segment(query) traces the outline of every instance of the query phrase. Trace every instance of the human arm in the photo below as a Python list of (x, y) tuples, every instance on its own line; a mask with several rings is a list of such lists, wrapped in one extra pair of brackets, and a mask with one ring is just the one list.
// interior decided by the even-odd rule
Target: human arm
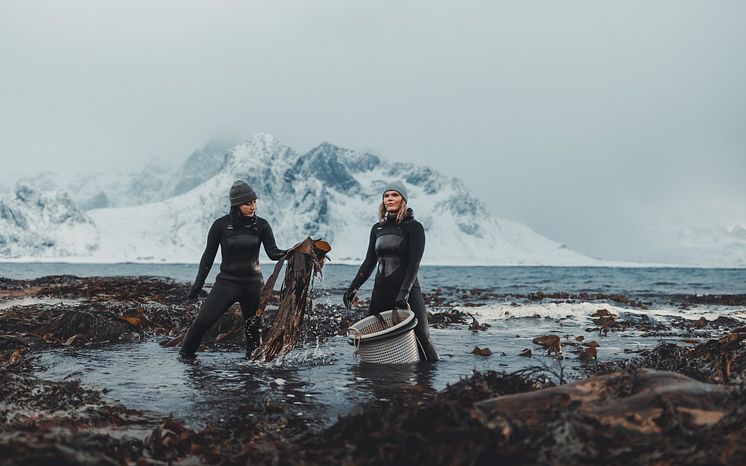
[(424, 252), (425, 242), (425, 238), (424, 229), (419, 222), (413, 222), (407, 229), (406, 233), (408, 237), (407, 265), (401, 287), (395, 301), (396, 308), (406, 308), (410, 291), (416, 279), (422, 257)]
[(343, 298), (343, 302), (348, 309), (351, 308), (351, 305), (357, 291), (367, 280), (373, 271), (377, 262), (377, 257), (375, 251), (375, 247), (376, 237), (375, 232), (376, 224), (371, 229), (369, 239), (369, 243), (365, 258)]
[(220, 242), (220, 230), (217, 220), (211, 227), (208, 234), (206, 247), (199, 264), (197, 276), (191, 289), (188, 296), (189, 299), (196, 299), (200, 291), (213, 264)]
[(272, 260), (276, 261), (281, 259), (286, 254), (287, 250), (279, 249), (276, 243), (272, 229), (268, 222), (265, 221), (262, 227), (262, 234), (261, 239), (264, 246), (264, 249), (268, 257)]

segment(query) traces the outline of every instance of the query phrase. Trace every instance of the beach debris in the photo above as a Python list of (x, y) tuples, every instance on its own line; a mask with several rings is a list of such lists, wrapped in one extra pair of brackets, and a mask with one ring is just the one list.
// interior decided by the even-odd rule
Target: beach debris
[(546, 348), (551, 347), (555, 342), (559, 342), (560, 338), (558, 335), (551, 334), (548, 335), (536, 337), (531, 341), (535, 344), (540, 345)]
[(185, 336), (185, 333), (161, 342), (161, 346), (170, 347), (176, 347), (181, 345)]
[(141, 316), (134, 316), (120, 315), (116, 317), (117, 319), (128, 323), (134, 327), (138, 332), (142, 330), (145, 319), (142, 314), (143, 314), (142, 308), (138, 312)]
[(592, 420), (599, 425), (623, 429), (640, 434), (670, 433), (671, 425), (667, 422), (674, 422), (684, 429), (697, 429), (715, 424), (726, 416), (732, 404), (730, 389), (724, 386), (715, 386), (698, 382), (686, 376), (671, 372), (647, 370), (626, 370), (539, 391), (495, 398), (476, 403), (475, 408), (484, 413), (487, 419), (497, 416), (522, 420), (528, 428), (539, 427), (551, 419), (551, 411), (572, 408), (587, 421)]
[(532, 350), (528, 348), (524, 349), (518, 354), (518, 356), (527, 357), (531, 357), (532, 355)]
[[(59, 346), (81, 333), (74, 344), (99, 344), (119, 342), (118, 332), (133, 333), (133, 323), (117, 317), (142, 317), (142, 333), (176, 343), (198, 308), (182, 300), (188, 285), (164, 282), (134, 277), (111, 279), (65, 277), (8, 283), (0, 278), (0, 287), (10, 286), (16, 298), (26, 291), (39, 296), (53, 296), (57, 289), (86, 301), (11, 307), (0, 312), (0, 398), (6, 401), (0, 412), (4, 424), (0, 437), (0, 449), (6, 453), (0, 464), (48, 464), (287, 464), (291, 466), (319, 464), (433, 464), (631, 464), (659, 464), (662, 457), (669, 464), (740, 464), (743, 460), (746, 425), (742, 380), (746, 374), (746, 328), (739, 319), (722, 317), (694, 333), (691, 319), (667, 320), (624, 314), (616, 323), (678, 339), (696, 334), (702, 342), (693, 347), (666, 343), (650, 350), (641, 344), (639, 358), (579, 364), (582, 373), (602, 373), (565, 392), (538, 389), (550, 387), (556, 379), (544, 368), (532, 367), (514, 374), (475, 373), (437, 393), (426, 391), (427, 379), (419, 386), (397, 389), (384, 399), (375, 399), (330, 425), (313, 422), (313, 400), (305, 399), (302, 413), (282, 395), (291, 383), (237, 398), (236, 409), (224, 418), (213, 417), (207, 428), (197, 433), (185, 432), (177, 420), (138, 411), (101, 399), (105, 390), (86, 390), (78, 380), (52, 382), (39, 379), (31, 362), (38, 351)], [(229, 331), (243, 320), (237, 308), (225, 314), (213, 337), (204, 339), (205, 346), (220, 345), (240, 344), (244, 336)], [(342, 314), (331, 304), (314, 305), (314, 319), (323, 311), (323, 335), (337, 335)], [(689, 379), (658, 371), (660, 383), (653, 383), (644, 371), (632, 369), (610, 372), (625, 365), (671, 370), (687, 375)], [(504, 399), (509, 412), (488, 409), (481, 402)], [(598, 343), (581, 341), (585, 351)], [(460, 331), (470, 332), (467, 320)]]
[(440, 312), (436, 312), (428, 316), (429, 326), (440, 329), (445, 328), (451, 325), (460, 324), (466, 324), (466, 314), (458, 309), (451, 309), (451, 310)]
[(582, 361), (598, 360), (597, 359), (597, 346), (593, 345), (594, 346), (589, 346), (588, 349), (584, 350), (579, 353), (578, 358)]
[(484, 331), (491, 326), (488, 324), (480, 324), (479, 322), (473, 314), (469, 313), (467, 313), (472, 319), (472, 323), (470, 324), (469, 329), (473, 332)]
[(487, 347), (483, 348), (478, 347), (480, 346), (475, 346), (473, 350), (472, 349), (471, 354), (473, 354), (481, 356), (490, 356), (494, 353)]
[(167, 418), (146, 437), (143, 442), (153, 458), (165, 461), (174, 461), (184, 456), (191, 449), (194, 432), (186, 428), (182, 423), (171, 418)]
[(721, 368), (722, 377), (724, 382), (728, 382), (730, 380), (732, 372), (733, 363), (736, 359), (737, 355), (735, 354), (726, 353), (722, 355), (720, 368)]
[(560, 338), (558, 335), (551, 334), (543, 336), (536, 337), (532, 340), (534, 344), (540, 345), (547, 349), (547, 354), (549, 355), (554, 354), (558, 356), (562, 353)]
[(707, 319), (703, 316), (698, 319), (698, 320), (694, 322), (692, 326), (695, 328), (700, 329), (704, 327), (708, 323)]
[(610, 329), (617, 326), (616, 320), (618, 316), (605, 309), (598, 309), (595, 313), (591, 315), (592, 320), (594, 324), (598, 326), (598, 332), (600, 336), (602, 334), (607, 335)]
[(313, 286), (313, 278), (321, 273), (326, 256), (331, 249), (329, 243), (308, 237), (289, 250), (284, 260), (278, 261), (271, 276), (268, 278), (262, 291), (257, 316), (262, 315), (273, 292), (273, 288), (283, 264), (287, 262), (284, 280), (280, 292), (280, 304), (272, 323), (263, 336), (261, 344), (254, 351), (251, 356), (251, 360), (270, 361), (280, 354), (288, 352), (295, 347), (300, 340), (303, 320), (304, 315), (312, 309), (312, 302), (309, 298), (309, 293)]
[(4, 365), (11, 366), (18, 364), (22, 359), (24, 354), (27, 350), (27, 348), (18, 348), (12, 352), (7, 361), (7, 365), (3, 359), (0, 355), (0, 366)]
[(550, 355), (554, 353), (555, 355), (560, 356), (562, 352), (561, 344), (559, 339), (554, 342), (549, 347), (546, 354)]
[(86, 339), (84, 335), (80, 333), (79, 333), (70, 337), (63, 343), (61, 343), (65, 346), (69, 346), (80, 345), (84, 344)]
[(595, 313), (591, 315), (591, 317), (604, 318), (616, 318), (617, 316), (606, 309), (598, 309)]

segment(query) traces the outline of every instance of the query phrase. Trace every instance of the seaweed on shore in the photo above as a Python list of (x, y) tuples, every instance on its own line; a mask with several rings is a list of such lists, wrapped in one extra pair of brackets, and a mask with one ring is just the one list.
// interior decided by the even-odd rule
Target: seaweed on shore
[[(177, 337), (196, 312), (196, 305), (182, 301), (188, 285), (150, 278), (80, 278), (63, 276), (27, 281), (0, 280), (0, 300), (30, 295), (81, 299), (73, 304), (46, 303), (2, 309), (0, 320), (0, 465), (247, 464), (271, 465), (428, 464), (740, 464), (746, 455), (746, 385), (746, 329), (736, 320), (676, 321), (671, 331), (711, 338), (692, 347), (665, 343), (629, 361), (606, 361), (582, 365), (591, 377), (568, 384), (537, 368), (510, 374), (491, 372), (477, 373), (437, 393), (425, 390), (402, 390), (384, 401), (370, 402), (324, 429), (309, 419), (292, 414), (294, 407), (258, 392), (222, 421), (195, 431), (176, 418), (156, 416), (107, 402), (100, 391), (84, 387), (75, 380), (56, 382), (42, 380), (32, 374), (35, 354), (49, 347), (99, 344), (150, 335)], [(207, 346), (240, 342), (240, 313), (233, 308), (206, 339)], [(624, 315), (609, 321), (609, 315), (598, 315), (596, 327), (612, 331), (641, 330), (656, 323)], [(332, 336), (346, 325), (336, 306), (320, 306), (322, 317), (336, 316), (313, 331)], [(434, 325), (464, 325), (465, 314), (447, 311), (433, 317)], [(131, 296), (140, 287), (137, 300)]]

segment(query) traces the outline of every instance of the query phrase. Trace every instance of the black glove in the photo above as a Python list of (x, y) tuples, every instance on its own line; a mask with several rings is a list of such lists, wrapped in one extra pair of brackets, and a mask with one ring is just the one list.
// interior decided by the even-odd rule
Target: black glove
[(401, 290), (396, 297), (394, 307), (397, 309), (405, 309), (409, 308), (408, 300), (409, 298), (409, 294), (406, 290)]
[(190, 290), (187, 296), (187, 299), (191, 300), (195, 300), (198, 298), (199, 294), (202, 289), (202, 285), (198, 286), (197, 284), (194, 284)]
[(343, 301), (344, 305), (347, 309), (351, 309), (353, 302), (354, 299), (356, 295), (357, 289), (351, 287), (344, 293), (343, 297)]

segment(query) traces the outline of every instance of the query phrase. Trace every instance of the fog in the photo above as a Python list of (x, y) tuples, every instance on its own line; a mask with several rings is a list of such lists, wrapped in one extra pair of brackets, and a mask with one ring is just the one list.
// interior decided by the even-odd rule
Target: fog
[(151, 163), (175, 167), (213, 136), (242, 137), (266, 131), (301, 153), (324, 141), (377, 154), (383, 158), (423, 164), (463, 180), (496, 216), (525, 222), (541, 233), (586, 254), (609, 259), (640, 258), (658, 242), (650, 226), (663, 223), (693, 227), (746, 225), (746, 3), (741, 1), (575, 2), (533, 1), (436, 2), (262, 1), (241, 2), (175, 1), (10, 1), (0, 5), (0, 130), (1, 186), (10, 187), (16, 178), (50, 170), (67, 173), (97, 170), (137, 171)]

